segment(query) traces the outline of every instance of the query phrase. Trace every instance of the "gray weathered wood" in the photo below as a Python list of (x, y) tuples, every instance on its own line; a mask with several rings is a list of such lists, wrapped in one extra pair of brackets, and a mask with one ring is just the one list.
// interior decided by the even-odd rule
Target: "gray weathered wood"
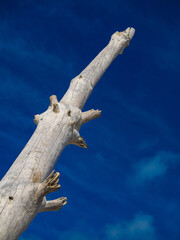
[(67, 202), (65, 197), (50, 201), (46, 201), (45, 196), (51, 192), (56, 191), (61, 187), (58, 183), (60, 174), (54, 171), (51, 173), (63, 149), (69, 144), (74, 144), (87, 149), (87, 145), (79, 133), (81, 125), (100, 116), (101, 112), (98, 110), (92, 110), (85, 112), (81, 111), (96, 84), (116, 56), (122, 53), (124, 49), (129, 43), (135, 32), (134, 28), (128, 28), (123, 32), (117, 32), (113, 34), (109, 43), (85, 69), (76, 77), (71, 82), (69, 88), (59, 103), (55, 95), (50, 97), (50, 105), (44, 113), (35, 116), (34, 121), (37, 126), (36, 130), (22, 151), (9, 170), (0, 182), (0, 240), (16, 240), (26, 229), (38, 212), (59, 210)]

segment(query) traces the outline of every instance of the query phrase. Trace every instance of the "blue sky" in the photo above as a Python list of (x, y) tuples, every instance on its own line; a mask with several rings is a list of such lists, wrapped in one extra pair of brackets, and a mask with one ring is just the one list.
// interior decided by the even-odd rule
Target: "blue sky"
[(179, 172), (180, 168), (180, 115), (179, 111), (180, 95), (180, 64), (179, 59), (180, 47), (179, 43), (180, 37), (180, 3), (176, 0), (169, 1), (163, 0), (140, 1), (124, 0), (61, 1), (55, 0), (50, 1), (26, 0), (7, 1), (0, 0), (0, 89), (1, 107), (0, 130), (1, 170), (0, 175), (1, 179), (35, 130), (33, 119), (34, 114), (45, 112), (49, 104), (49, 95), (56, 94), (60, 100), (68, 87), (71, 79), (81, 72), (108, 42), (112, 34), (116, 31), (121, 31), (131, 26), (136, 29), (136, 33), (129, 47), (112, 64), (94, 90), (84, 109), (88, 110), (92, 108), (102, 110), (102, 117), (84, 125), (80, 131), (88, 146), (87, 150), (82, 149), (75, 146), (68, 146), (61, 155), (55, 169), (61, 172), (60, 182), (62, 187), (58, 192), (49, 195), (48, 199), (68, 196), (68, 204), (58, 212), (40, 213), (19, 240), (47, 240), (51, 239), (64, 240), (165, 240), (180, 240), (179, 222), (180, 202), (179, 186), (180, 182)]

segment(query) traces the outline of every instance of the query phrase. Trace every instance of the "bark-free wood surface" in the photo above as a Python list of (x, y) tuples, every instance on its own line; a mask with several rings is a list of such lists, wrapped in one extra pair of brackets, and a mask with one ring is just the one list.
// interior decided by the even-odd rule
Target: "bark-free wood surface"
[(35, 116), (34, 121), (37, 126), (36, 130), (22, 151), (9, 170), (0, 182), (0, 240), (16, 240), (26, 229), (38, 212), (59, 210), (65, 204), (67, 199), (64, 197), (47, 202), (45, 196), (52, 191), (56, 191), (61, 187), (58, 183), (60, 174), (56, 172), (52, 171), (63, 149), (69, 144), (74, 144), (87, 149), (87, 145), (79, 133), (81, 125), (100, 116), (102, 111), (96, 110), (90, 110), (86, 112), (81, 111), (93, 89), (103, 74), (115, 58), (123, 52), (124, 48), (128, 46), (130, 41), (136, 31), (132, 28), (128, 28), (122, 32), (117, 32), (113, 34), (109, 43), (85, 69), (76, 77), (71, 82), (69, 88), (59, 103), (55, 95), (50, 97), (50, 105), (44, 113)]

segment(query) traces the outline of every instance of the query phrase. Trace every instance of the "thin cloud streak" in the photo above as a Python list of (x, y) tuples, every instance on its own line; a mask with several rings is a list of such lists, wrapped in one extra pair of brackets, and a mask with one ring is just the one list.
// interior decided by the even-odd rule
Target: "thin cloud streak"
[(92, 229), (86, 232), (82, 231), (77, 227), (78, 228), (71, 228), (67, 231), (58, 231), (54, 229), (51, 229), (53, 235), (55, 236), (59, 236), (59, 240), (63, 239), (70, 240), (99, 240), (103, 238), (105, 240), (145, 240), (143, 239), (150, 240), (155, 240), (157, 239), (156, 230), (154, 226), (154, 220), (152, 216), (147, 214), (141, 213), (140, 214), (136, 214), (133, 218), (127, 221), (122, 220), (116, 223), (112, 224), (108, 224), (104, 226), (100, 229), (99, 233)]
[(133, 167), (133, 171), (132, 175), (128, 177), (128, 182), (130, 186), (141, 186), (157, 178), (157, 177), (161, 177), (166, 174), (167, 171), (171, 164), (177, 163), (180, 159), (180, 155), (169, 152), (160, 152), (155, 155), (155, 156), (143, 159), (136, 163)]
[(150, 240), (155, 240), (156, 238), (154, 225), (153, 227), (153, 219), (151, 215), (143, 214), (136, 214), (133, 220), (127, 221), (123, 221), (113, 225), (107, 225), (106, 228), (106, 239), (109, 240), (145, 240), (143, 239)]

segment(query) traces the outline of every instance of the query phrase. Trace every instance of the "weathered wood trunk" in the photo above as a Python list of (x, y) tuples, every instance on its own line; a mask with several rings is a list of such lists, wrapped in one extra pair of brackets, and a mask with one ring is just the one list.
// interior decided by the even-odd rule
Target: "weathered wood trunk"
[(75, 144), (81, 147), (87, 148), (86, 143), (79, 134), (79, 130), (82, 124), (100, 116), (101, 112), (98, 110), (92, 110), (85, 112), (81, 111), (96, 84), (108, 67), (118, 54), (122, 54), (124, 49), (129, 43), (135, 32), (134, 28), (128, 28), (123, 32), (117, 32), (113, 34), (109, 43), (87, 67), (87, 68), (71, 81), (69, 88), (59, 103), (55, 95), (50, 97), (50, 106), (44, 113), (35, 116), (34, 122), (37, 124), (37, 128), (27, 144), (22, 151), (9, 170), (0, 182), (0, 240), (16, 240), (25, 230), (38, 212), (59, 210), (67, 202), (65, 197), (50, 201), (46, 201), (45, 195), (60, 188), (58, 184), (59, 177), (59, 173), (54, 172), (50, 173), (53, 169), (63, 149), (69, 144)]

